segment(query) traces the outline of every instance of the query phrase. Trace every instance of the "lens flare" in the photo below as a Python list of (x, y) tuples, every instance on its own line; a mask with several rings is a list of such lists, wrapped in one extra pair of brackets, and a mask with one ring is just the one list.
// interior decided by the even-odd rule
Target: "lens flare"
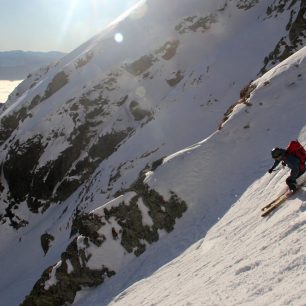
[(114, 36), (115, 41), (118, 43), (119, 43), (123, 42), (124, 38), (122, 34), (123, 33), (116, 33)]

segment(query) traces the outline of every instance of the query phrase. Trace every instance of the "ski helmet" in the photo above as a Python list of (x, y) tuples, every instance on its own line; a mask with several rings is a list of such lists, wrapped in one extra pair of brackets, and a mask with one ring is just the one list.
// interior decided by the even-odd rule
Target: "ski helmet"
[(273, 148), (271, 152), (272, 158), (277, 158), (281, 156), (282, 154), (282, 150), (279, 148)]

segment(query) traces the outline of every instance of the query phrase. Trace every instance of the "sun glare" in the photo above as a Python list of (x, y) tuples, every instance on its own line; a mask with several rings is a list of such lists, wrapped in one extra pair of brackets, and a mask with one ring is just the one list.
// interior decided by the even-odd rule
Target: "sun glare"
[(69, 29), (71, 26), (71, 24), (73, 21), (75, 11), (78, 6), (79, 2), (79, 0), (70, 0), (69, 4), (69, 8), (67, 12), (66, 17), (63, 21), (62, 27), (60, 33), (58, 33), (58, 45), (60, 46), (63, 42), (67, 33), (68, 33)]
[[(145, 4), (146, 0), (115, 0), (111, 1), (107, 0), (66, 0), (65, 8), (64, 12), (65, 14), (62, 22), (61, 27), (56, 35), (57, 39), (57, 45), (59, 46), (63, 44), (68, 40), (76, 39), (73, 37), (77, 37), (80, 42), (81, 43), (103, 30), (103, 29), (112, 27), (131, 14), (130, 18), (142, 18), (145, 14)], [(113, 39), (118, 44), (123, 43), (126, 38), (123, 34), (118, 31), (118, 32), (114, 34)]]
[(123, 42), (124, 38), (122, 34), (123, 33), (119, 33), (119, 32), (115, 34), (114, 37), (115, 41), (118, 43), (119, 43)]

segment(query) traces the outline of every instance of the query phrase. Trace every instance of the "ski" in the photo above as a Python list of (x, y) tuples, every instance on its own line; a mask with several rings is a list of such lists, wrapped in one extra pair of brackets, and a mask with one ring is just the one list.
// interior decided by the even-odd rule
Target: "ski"
[(286, 191), (273, 200), (268, 204), (261, 208), (262, 211), (265, 211), (275, 204), (277, 202), (283, 198), (288, 192), (290, 190), (286, 190)]
[(271, 202), (262, 208), (262, 212), (261, 216), (264, 217), (266, 216), (278, 207), (283, 203), (291, 196), (297, 192), (301, 187), (306, 186), (306, 182), (305, 180), (302, 184), (298, 185), (297, 189), (293, 192), (291, 192), (288, 190), (286, 191)]
[(288, 199), (288, 197), (293, 194), (287, 191), (285, 193), (280, 196), (272, 202), (270, 204), (269, 203), (267, 208), (263, 208), (262, 211), (263, 211), (261, 215), (263, 217), (267, 216), (270, 213), (278, 207)]

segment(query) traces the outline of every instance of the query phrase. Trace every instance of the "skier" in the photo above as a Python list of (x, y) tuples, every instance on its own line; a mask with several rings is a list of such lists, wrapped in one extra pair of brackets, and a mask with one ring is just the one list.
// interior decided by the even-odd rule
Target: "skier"
[(287, 149), (275, 148), (273, 148), (271, 152), (272, 157), (275, 161), (273, 165), (268, 171), (270, 173), (278, 166), (281, 161), (283, 166), (287, 165), (291, 170), (290, 176), (286, 179), (286, 183), (291, 191), (295, 191), (297, 187), (297, 183), (296, 179), (305, 173), (305, 160), (303, 161), (293, 152), (289, 149), (290, 145)]

